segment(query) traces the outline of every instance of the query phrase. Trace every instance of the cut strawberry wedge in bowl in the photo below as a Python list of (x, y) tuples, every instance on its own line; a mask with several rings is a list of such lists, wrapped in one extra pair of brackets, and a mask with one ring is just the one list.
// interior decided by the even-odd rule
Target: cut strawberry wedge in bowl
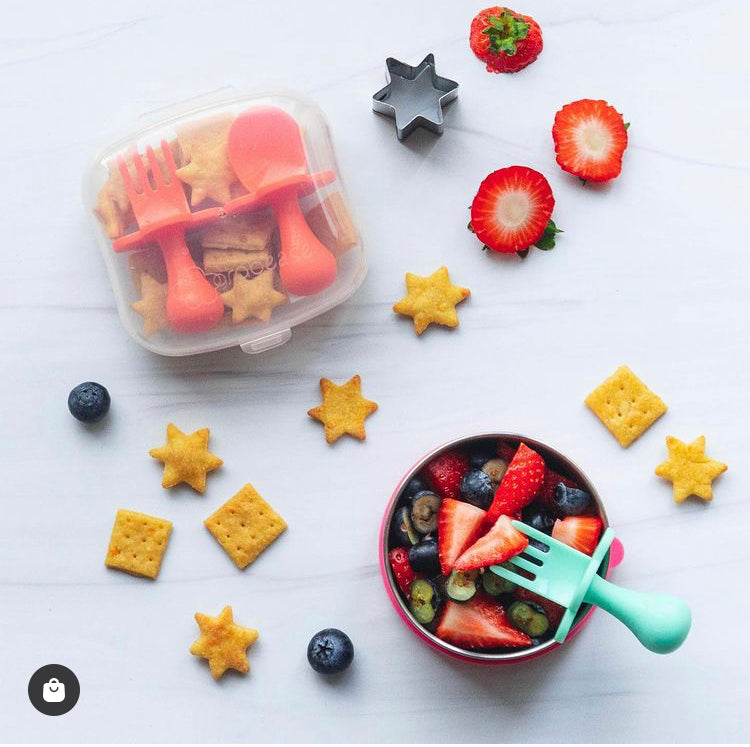
[(596, 548), (603, 524), (600, 518), (588, 516), (570, 516), (563, 519), (558, 519), (555, 523), (551, 533), (552, 537), (590, 556)]
[(453, 499), (444, 499), (441, 505), (438, 518), (438, 544), (439, 560), (442, 572), (447, 576), (455, 567), (455, 562), (462, 553), (477, 540), (487, 512), (471, 504)]
[(487, 534), (483, 536), (467, 549), (455, 562), (454, 568), (462, 571), (488, 567), (492, 565), (497, 565), (522, 552), (528, 545), (528, 538), (512, 526), (510, 517), (503, 515), (497, 521)]
[(546, 467), (542, 456), (522, 442), (517, 449), (497, 490), (493, 501), (488, 511), (487, 521), (491, 526), (502, 514), (515, 516), (518, 512), (532, 501), (542, 486), (544, 480)]
[(524, 633), (511, 625), (502, 607), (493, 600), (482, 594), (478, 594), (471, 600), (463, 604), (450, 601), (446, 602), (441, 618), (436, 629), (436, 635), (442, 640), (465, 649), (529, 646), (532, 640)]

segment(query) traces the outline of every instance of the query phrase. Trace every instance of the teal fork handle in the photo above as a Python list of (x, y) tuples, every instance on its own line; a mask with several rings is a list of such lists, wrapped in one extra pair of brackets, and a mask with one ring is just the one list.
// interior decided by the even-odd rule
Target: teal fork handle
[(674, 651), (685, 641), (691, 626), (691, 613), (687, 604), (680, 599), (667, 595), (638, 592), (623, 588), (609, 582), (595, 574), (591, 585), (583, 600), (604, 609), (627, 626), (644, 646), (652, 652), (664, 654)]

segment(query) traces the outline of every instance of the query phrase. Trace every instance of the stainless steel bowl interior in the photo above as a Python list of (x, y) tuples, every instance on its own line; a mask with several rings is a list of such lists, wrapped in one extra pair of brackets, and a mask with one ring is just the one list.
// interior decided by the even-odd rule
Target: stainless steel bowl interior
[[(460, 446), (465, 446), (474, 441), (495, 439), (517, 445), (521, 441), (542, 455), (546, 465), (575, 482), (592, 495), (605, 528), (609, 526), (605, 510), (597, 490), (582, 470), (573, 462), (557, 450), (538, 440), (517, 434), (507, 433), (482, 433), (458, 438), (437, 448), (425, 456), (402, 478), (389, 508), (386, 520), (381, 551), (386, 560), (389, 548), (389, 530), (394, 512), (399, 505), (402, 491), (411, 478), (420, 472), (426, 464), (443, 451)], [(538, 646), (511, 652), (480, 652), (463, 649), (443, 641), (422, 625), (416, 621), (396, 584), (389, 564), (385, 561), (384, 565), (391, 589), (403, 613), (417, 629), (439, 648), (458, 656), (479, 661), (512, 661), (522, 660), (556, 646), (554, 640), (549, 640)], [(575, 619), (574, 626), (578, 624), (591, 607), (584, 604)], [(609, 552), (605, 557), (598, 572), (604, 577), (609, 565)]]

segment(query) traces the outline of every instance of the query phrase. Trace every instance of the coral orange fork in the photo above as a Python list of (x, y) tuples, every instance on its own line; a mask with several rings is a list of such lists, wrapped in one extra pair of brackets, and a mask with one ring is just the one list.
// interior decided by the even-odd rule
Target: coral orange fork
[(190, 211), (182, 184), (177, 176), (175, 163), (168, 141), (162, 140), (161, 145), (165, 174), (151, 145), (146, 150), (148, 172), (140, 155), (133, 149), (131, 159), (135, 180), (131, 176), (131, 171), (122, 156), (118, 156), (117, 163), (131, 205), (139, 227), (137, 231), (114, 241), (112, 246), (118, 252), (141, 247), (147, 242), (157, 242), (163, 255), (167, 271), (167, 315), (171, 326), (179, 332), (197, 332), (214, 327), (223, 316), (224, 305), (216, 289), (208, 281), (192, 259), (185, 240), (185, 231), (221, 217), (223, 213), (220, 208), (211, 208), (194, 213)]

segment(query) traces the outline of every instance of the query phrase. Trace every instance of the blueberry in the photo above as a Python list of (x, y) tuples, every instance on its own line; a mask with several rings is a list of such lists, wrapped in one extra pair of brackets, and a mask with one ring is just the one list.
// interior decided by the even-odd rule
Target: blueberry
[(395, 511), (390, 530), (390, 537), (391, 545), (397, 547), (415, 545), (419, 542), (420, 538), (413, 526), (412, 522), (410, 509), (406, 506), (402, 506)]
[(462, 497), (468, 502), (483, 509), (488, 508), (493, 501), (495, 489), (492, 480), (488, 474), (481, 469), (475, 468), (466, 472), (461, 481), (460, 490)]
[(486, 463), (497, 456), (497, 448), (494, 441), (478, 441), (471, 444), (470, 448), (469, 459), (470, 466), (480, 468)]
[(431, 491), (421, 491), (415, 494), (411, 500), (411, 514), (412, 524), (416, 531), (424, 535), (434, 531), (438, 528), (438, 515), (441, 504), (441, 499)]
[(434, 539), (426, 539), (409, 548), (409, 564), (414, 571), (430, 574), (436, 574), (440, 572), (438, 545)]
[(576, 516), (582, 514), (589, 508), (592, 499), (589, 493), (580, 489), (570, 487), (561, 482), (554, 487), (553, 499), (554, 503), (561, 513), (568, 516)]
[(504, 459), (497, 457), (489, 460), (482, 465), (481, 466), (482, 470), (489, 475), (494, 485), (498, 485), (502, 480), (508, 468), (508, 462)]
[(343, 631), (333, 628), (329, 628), (316, 633), (309, 642), (307, 650), (307, 658), (312, 668), (317, 672), (324, 674), (332, 674), (342, 672), (348, 668), (352, 662), (354, 655), (354, 648), (351, 640)]
[(524, 523), (539, 531), (550, 535), (556, 519), (540, 508), (532, 504), (525, 507), (522, 512), (522, 519)]
[(442, 600), (436, 584), (428, 579), (417, 579), (412, 583), (409, 593), (409, 606), (417, 621), (425, 625), (432, 623), (436, 616)]
[[(489, 569), (486, 569), (481, 578), (483, 588), (490, 596), (497, 596), (511, 592), (516, 589), (516, 584), (496, 574)], [(510, 570), (515, 570), (514, 566), (508, 562), (500, 564)]]
[(476, 594), (477, 588), (477, 578), (479, 574), (479, 570), (473, 570), (465, 571), (453, 570), (450, 575), (446, 583), (446, 592), (448, 597), (453, 600), (459, 602), (464, 602), (469, 600)]
[(68, 407), (72, 415), (81, 422), (92, 422), (100, 419), (107, 413), (110, 407), (110, 397), (106, 387), (94, 382), (85, 382), (76, 386), (70, 393), (68, 399)]
[(517, 601), (512, 603), (508, 609), (507, 614), (512, 624), (533, 638), (542, 637), (548, 630), (550, 625), (547, 616), (542, 608), (530, 602)]
[(410, 479), (403, 490), (402, 495), (408, 498), (419, 492), (429, 490), (429, 488), (425, 481), (420, 476), (416, 475)]

